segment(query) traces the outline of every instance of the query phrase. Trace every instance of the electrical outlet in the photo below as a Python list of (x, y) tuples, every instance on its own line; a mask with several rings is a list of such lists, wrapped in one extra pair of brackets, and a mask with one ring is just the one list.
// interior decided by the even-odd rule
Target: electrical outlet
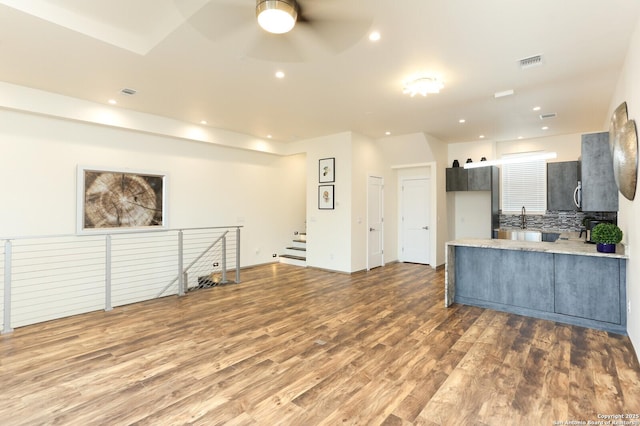
[(213, 265), (213, 267), (218, 267), (219, 265), (219, 263), (218, 262), (214, 262)]
[(278, 254), (274, 253), (273, 252), (272, 257), (276, 258), (274, 257), (277, 257), (277, 255)]

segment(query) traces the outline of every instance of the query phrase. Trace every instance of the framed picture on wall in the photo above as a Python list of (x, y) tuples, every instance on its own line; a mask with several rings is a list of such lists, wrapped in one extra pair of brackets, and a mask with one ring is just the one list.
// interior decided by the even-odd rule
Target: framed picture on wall
[(318, 190), (318, 209), (327, 209), (331, 210), (334, 209), (334, 185), (319, 185)]
[(79, 233), (98, 232), (112, 232), (142, 229), (163, 229), (167, 228), (166, 203), (167, 176), (163, 173), (147, 172), (118, 169), (105, 170), (83, 167), (78, 167), (77, 192), (77, 227)]
[(319, 182), (324, 183), (335, 182), (335, 158), (325, 158), (319, 160)]

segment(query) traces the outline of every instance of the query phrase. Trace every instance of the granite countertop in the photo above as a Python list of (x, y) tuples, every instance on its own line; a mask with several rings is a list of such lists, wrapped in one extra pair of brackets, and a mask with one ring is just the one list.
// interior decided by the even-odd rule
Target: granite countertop
[(617, 258), (624, 259), (629, 259), (625, 252), (624, 245), (618, 244), (616, 248), (616, 253), (601, 253), (596, 250), (596, 244), (585, 243), (583, 239), (579, 239), (572, 235), (578, 233), (562, 233), (559, 239), (555, 242), (538, 242), (502, 239), (463, 239), (446, 242), (447, 245), (510, 250), (532, 251), (562, 254)]

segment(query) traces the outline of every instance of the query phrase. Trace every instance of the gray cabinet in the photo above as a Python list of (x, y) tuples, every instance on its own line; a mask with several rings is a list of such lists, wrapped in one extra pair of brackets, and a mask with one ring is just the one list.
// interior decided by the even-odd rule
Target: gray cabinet
[(547, 210), (554, 211), (576, 211), (579, 209), (574, 202), (574, 192), (577, 186), (579, 178), (579, 161), (571, 161), (569, 162), (547, 163)]
[(499, 175), (498, 168), (493, 166), (465, 169), (463, 167), (451, 168), (446, 168), (446, 191), (498, 191), (498, 179)]
[(555, 312), (572, 316), (617, 324), (621, 323), (621, 296), (620, 288), (626, 284), (620, 282), (621, 260), (596, 257), (561, 255), (556, 254), (555, 259), (555, 274), (556, 278), (555, 289)]
[(468, 170), (461, 167), (456, 167), (452, 168), (446, 168), (446, 192), (457, 191), (467, 191), (468, 187)]
[(463, 247), (458, 247), (456, 254), (456, 296), (469, 298), (546, 312), (554, 312), (553, 269), (553, 254), (539, 252)]
[[(453, 270), (449, 270), (448, 291), (454, 302), (488, 308), (619, 333), (626, 333), (626, 259), (604, 256), (574, 255), (541, 251), (496, 249), (480, 247), (456, 246), (453, 255), (449, 253), (449, 262), (453, 262)], [(451, 296), (451, 285), (454, 289)]]
[(493, 173), (494, 167), (481, 167), (479, 168), (468, 169), (468, 191), (492, 191)]
[(609, 145), (608, 136), (608, 132), (595, 133), (582, 135), (581, 150), (582, 206), (582, 211), (597, 212), (614, 212), (618, 210), (618, 191), (614, 176), (612, 156)]

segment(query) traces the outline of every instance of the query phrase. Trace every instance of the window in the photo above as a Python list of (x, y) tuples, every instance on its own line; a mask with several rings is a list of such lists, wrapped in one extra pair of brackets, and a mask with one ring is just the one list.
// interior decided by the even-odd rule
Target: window
[(535, 213), (544, 214), (546, 210), (546, 160), (542, 159), (524, 162), (512, 162), (517, 161), (517, 157), (534, 154), (535, 153), (520, 153), (514, 154), (503, 155), (502, 160), (506, 162), (502, 165), (502, 197), (502, 213), (520, 213), (523, 206), (525, 207), (528, 213)]

